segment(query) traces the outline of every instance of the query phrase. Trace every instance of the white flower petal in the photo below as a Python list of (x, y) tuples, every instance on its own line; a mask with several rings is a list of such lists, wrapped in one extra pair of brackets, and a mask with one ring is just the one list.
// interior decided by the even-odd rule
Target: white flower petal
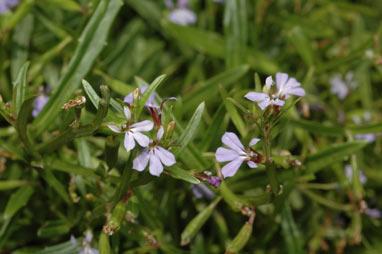
[(237, 171), (243, 162), (244, 160), (245, 159), (240, 157), (236, 159), (227, 164), (223, 167), (221, 171), (224, 178), (229, 177), (231, 177), (236, 174)]
[(163, 164), (167, 166), (171, 166), (175, 164), (176, 162), (175, 156), (172, 153), (165, 149), (159, 146), (157, 146), (155, 150), (155, 152), (160, 159)]
[(272, 84), (273, 86), (273, 81), (272, 76), (268, 76), (266, 79), (266, 90), (269, 91), (270, 91)]
[(129, 93), (126, 97), (125, 95), (124, 102), (129, 104), (130, 105), (134, 104), (133, 103), (133, 92)]
[(169, 21), (176, 24), (184, 26), (195, 23), (197, 19), (197, 17), (195, 13), (187, 9), (183, 8), (184, 9), (176, 9), (171, 12), (168, 16)]
[(236, 134), (232, 132), (225, 132), (223, 136), (222, 137), (222, 143), (239, 153), (243, 153), (243, 151), (245, 151), (244, 147)]
[(130, 129), (134, 131), (134, 132), (138, 131), (136, 132), (148, 131), (152, 130), (152, 129), (154, 125), (152, 121), (148, 120), (143, 120), (145, 121), (138, 122), (132, 125), (131, 125)]
[(162, 139), (160, 138), (162, 138), (164, 133), (164, 129), (163, 126), (161, 126), (158, 131), (157, 135), (157, 139), (158, 141)]
[(305, 90), (303, 88), (297, 87), (295, 88), (289, 89), (287, 93), (288, 95), (293, 94), (291, 95), (301, 96), (305, 96)]
[(130, 132), (126, 132), (124, 139), (124, 145), (126, 149), (127, 152), (131, 151), (135, 146), (135, 142), (133, 136)]
[(271, 103), (278, 106), (283, 106), (285, 103), (285, 101), (278, 99), (275, 100)]
[(258, 167), (256, 163), (252, 161), (248, 161), (247, 163), (250, 168), (257, 168)]
[(248, 92), (244, 97), (248, 99), (249, 100), (256, 102), (265, 101), (263, 100), (269, 99), (269, 95), (268, 95), (264, 93), (250, 92)]
[(259, 107), (263, 110), (271, 104), (271, 102), (269, 98), (259, 103), (258, 104)]
[(258, 143), (260, 140), (261, 139), (255, 138), (254, 138), (250, 141), (249, 146), (250, 147), (251, 147)]
[(131, 134), (138, 143), (140, 146), (144, 147), (148, 147), (150, 142), (150, 139), (145, 135), (139, 132), (135, 132), (131, 133)]
[(87, 230), (85, 238), (86, 242), (91, 243), (92, 241), (93, 235), (91, 231), (89, 230)]
[(114, 125), (108, 125), (108, 128), (112, 130), (114, 132), (118, 133), (122, 133), (122, 130), (116, 126)]
[(123, 106), (125, 118), (129, 121), (130, 121), (131, 117), (131, 113), (128, 107), (125, 106), (124, 108)]
[(145, 149), (142, 153), (137, 156), (133, 161), (133, 166), (132, 168), (138, 171), (143, 171), (146, 167), (148, 163), (149, 159), (149, 149)]
[(288, 74), (284, 73), (282, 73), (278, 72), (277, 74), (276, 72), (276, 84), (278, 91), (284, 90), (283, 89), (288, 79)]
[(221, 162), (231, 161), (241, 156), (240, 155), (240, 154), (234, 150), (228, 149), (221, 147), (219, 147), (216, 152), (215, 155), (216, 161)]
[(156, 176), (160, 176), (160, 175), (163, 171), (163, 166), (158, 156), (154, 152), (150, 152), (150, 163), (149, 170), (150, 174)]

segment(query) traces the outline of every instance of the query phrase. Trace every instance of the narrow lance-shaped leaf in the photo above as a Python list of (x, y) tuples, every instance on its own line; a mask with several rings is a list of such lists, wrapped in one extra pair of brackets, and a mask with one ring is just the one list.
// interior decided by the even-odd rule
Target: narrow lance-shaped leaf
[(357, 151), (361, 149), (367, 145), (367, 142), (361, 141), (354, 141), (352, 142), (336, 144), (330, 146), (314, 154), (308, 156), (305, 162), (306, 169), (304, 173), (309, 174), (315, 173), (320, 170), (328, 166), (337, 161), (341, 161), (346, 156), (348, 156)]
[(139, 117), (147, 101), (151, 95), (156, 89), (163, 81), (165, 79), (166, 75), (161, 75), (155, 79), (145, 91), (142, 95), (139, 101), (138, 107), (136, 112), (137, 116), (137, 119), (139, 119)]
[(187, 145), (195, 136), (197, 133), (201, 119), (205, 106), (205, 102), (202, 102), (195, 111), (193, 115), (185, 129), (181, 135), (178, 140), (178, 144), (182, 147), (181, 148), (174, 151), (175, 156), (179, 155)]
[(300, 254), (304, 253), (302, 247), (301, 240), (301, 236), (294, 221), (291, 209), (290, 209), (289, 205), (285, 205), (283, 210), (282, 211), (282, 217), (281, 226), (285, 243), (287, 247), (287, 253), (292, 254)]
[(190, 221), (184, 230), (181, 235), (181, 245), (185, 245), (189, 243), (192, 239), (199, 231), (201, 228), (210, 217), (214, 209), (221, 199), (221, 197), (218, 197), (206, 208), (202, 210), (199, 214)]
[(166, 171), (174, 178), (178, 179), (194, 184), (198, 184), (201, 182), (189, 172), (175, 165), (174, 166), (166, 168)]
[(26, 62), (22, 67), (19, 72), (16, 80), (13, 84), (14, 88), (13, 89), (12, 110), (15, 115), (17, 116), (25, 99), (25, 95), (27, 83), (27, 78), (26, 80), (27, 75), (27, 71), (29, 66), (29, 62)]
[(57, 90), (54, 92), (47, 104), (35, 120), (34, 124), (36, 131), (36, 135), (40, 134), (48, 128), (56, 119), (61, 109), (61, 107), (72, 95), (75, 89), (77, 89), (82, 78), (87, 74), (95, 60), (101, 51), (105, 44), (106, 38), (112, 23), (117, 13), (122, 5), (120, 0), (102, 0), (98, 5), (96, 10), (88, 23), (79, 39), (79, 43), (73, 56), (65, 73), (60, 79)]

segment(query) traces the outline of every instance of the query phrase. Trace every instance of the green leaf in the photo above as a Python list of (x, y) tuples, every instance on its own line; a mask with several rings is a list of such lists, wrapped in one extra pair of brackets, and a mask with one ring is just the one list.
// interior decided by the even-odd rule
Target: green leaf
[(70, 231), (70, 226), (66, 220), (56, 220), (54, 221), (48, 221), (43, 224), (43, 226), (38, 229), (37, 234), (38, 237), (43, 238), (52, 239), (50, 238), (60, 236), (67, 235)]
[(222, 197), (218, 197), (207, 207), (204, 209), (188, 223), (186, 227), (183, 231), (181, 235), (181, 245), (185, 245), (189, 243), (196, 234), (211, 216), (213, 211), (218, 203), (220, 202), (221, 198)]
[(351, 132), (353, 134), (360, 134), (377, 133), (382, 132), (382, 123), (378, 123), (370, 125), (366, 125), (358, 126), (360, 125), (354, 126), (349, 126), (348, 128)]
[(166, 75), (161, 75), (155, 79), (145, 91), (142, 95), (139, 101), (138, 107), (136, 112), (137, 116), (137, 119), (139, 119), (141, 113), (144, 107), (144, 106), (151, 95), (156, 89), (163, 81), (165, 79)]
[(28, 183), (27, 182), (22, 180), (0, 180), (0, 191), (13, 189), (24, 185)]
[(27, 75), (27, 71), (29, 66), (29, 62), (26, 62), (22, 67), (19, 72), (16, 81), (14, 81), (13, 86), (12, 112), (17, 116), (18, 116), (20, 110), (23, 103), (25, 99), (25, 95), (27, 83), (27, 78), (26, 80)]
[(248, 22), (246, 0), (238, 0), (234, 1), (227, 1), (225, 4), (225, 9), (223, 22), (224, 24), (224, 32), (226, 41), (225, 54), (225, 59), (227, 68), (231, 68), (247, 62), (246, 61), (247, 44), (248, 36), (248, 27), (247, 20)]
[(182, 133), (178, 140), (177, 144), (181, 146), (181, 148), (175, 150), (174, 153), (175, 156), (178, 156), (188, 144), (195, 136), (197, 133), (200, 123), (203, 112), (205, 107), (205, 103), (203, 102), (202, 102), (195, 111), (193, 115), (185, 129)]
[(104, 47), (109, 30), (115, 17), (122, 5), (121, 0), (101, 0), (96, 10), (92, 16), (79, 39), (79, 43), (65, 73), (61, 78), (57, 86), (57, 90), (53, 93), (47, 104), (34, 121), (34, 125), (36, 132), (36, 136), (39, 135), (49, 127), (56, 119), (61, 110), (61, 106), (71, 97), (73, 93), (78, 87), (81, 81), (88, 72), (93, 64), (93, 63)]
[(214, 140), (220, 139), (221, 138), (217, 135), (220, 135), (221, 126), (223, 125), (224, 121), (224, 119), (227, 113), (224, 105), (220, 105), (213, 117), (211, 122), (209, 125), (207, 130), (203, 136), (202, 140), (202, 144), (199, 146), (202, 147), (202, 151), (207, 151)]
[(41, 171), (41, 174), (44, 179), (48, 184), (50, 186), (57, 192), (66, 203), (70, 203), (70, 198), (67, 192), (67, 188), (59, 181), (49, 169), (46, 169)]
[[(98, 109), (99, 103), (101, 99), (99, 96), (92, 87), (87, 81), (83, 79), (82, 82), (83, 87), (90, 100), (95, 108)], [(110, 101), (110, 105), (116, 110), (120, 113), (123, 113), (123, 109), (121, 105), (118, 102), (111, 98)]]
[(170, 35), (192, 47), (201, 52), (209, 54), (212, 56), (224, 58), (225, 54), (225, 42), (223, 38), (217, 33), (190, 26), (183, 26), (179, 25), (166, 21), (165, 20), (162, 24), (165, 30), (170, 33)]
[(50, 3), (58, 7), (68, 11), (79, 11), (81, 10), (81, 6), (76, 2), (73, 0), (44, 0), (45, 2)]
[(226, 109), (233, 123), (237, 129), (240, 133), (241, 136), (246, 136), (247, 134), (247, 132), (245, 124), (243, 120), (239, 114), (234, 104), (229, 100), (227, 100), (227, 93), (225, 89), (221, 86), (220, 87), (220, 93)]
[(301, 128), (309, 132), (316, 133), (324, 135), (333, 136), (344, 136), (345, 134), (345, 129), (339, 126), (332, 126), (321, 124), (321, 123), (304, 120), (294, 119), (289, 119), (287, 122), (296, 127)]
[(330, 146), (314, 154), (307, 156), (305, 163), (306, 170), (303, 172), (306, 174), (313, 174), (322, 169), (329, 166), (335, 162), (342, 161), (345, 157), (350, 155), (365, 147), (367, 144), (367, 142), (361, 141), (355, 141), (351, 142), (336, 144)]
[(209, 101), (213, 98), (216, 98), (216, 94), (218, 93), (218, 85), (222, 84), (225, 89), (227, 89), (241, 78), (247, 73), (249, 69), (249, 65), (243, 65), (226, 71), (215, 76), (202, 83), (198, 88), (187, 94), (183, 98), (183, 110), (186, 112), (190, 110), (203, 101)]
[(25, 148), (28, 153), (38, 159), (41, 157), (37, 152), (35, 149), (36, 148), (32, 142), (27, 128), (27, 121), (30, 116), (31, 112), (33, 109), (33, 105), (35, 98), (34, 96), (23, 103), (19, 113), (18, 118), (16, 122), (16, 129), (22, 142), (23, 142)]
[(289, 39), (295, 47), (298, 53), (308, 66), (312, 66), (314, 62), (314, 56), (312, 46), (312, 42), (308, 40), (302, 29), (298, 26), (296, 26), (289, 31), (288, 36)]
[[(32, 249), (27, 247), (12, 252), (12, 254), (78, 254), (80, 250), (81, 245), (74, 245), (69, 241), (55, 245), (47, 247), (41, 250), (30, 250)], [(79, 241), (79, 239), (76, 240)]]
[(244, 248), (248, 241), (252, 233), (253, 227), (253, 222), (255, 214), (253, 213), (248, 221), (244, 224), (239, 232), (235, 237), (228, 245), (225, 253), (228, 254), (234, 254), (238, 253)]
[(198, 184), (201, 182), (196, 178), (189, 172), (177, 166), (173, 166), (171, 167), (166, 168), (166, 171), (174, 178), (178, 179), (194, 184)]
[(300, 254), (304, 253), (303, 250), (301, 240), (301, 236), (294, 221), (291, 209), (290, 209), (289, 205), (285, 205), (283, 210), (282, 211), (282, 215), (281, 226), (285, 243), (287, 247), (287, 253), (292, 254)]
[(12, 194), (5, 208), (5, 210), (3, 214), (3, 219), (5, 220), (9, 220), (23, 207), (27, 204), (34, 191), (33, 187), (32, 187), (28, 185), (22, 187)]
[(35, 0), (25, 0), (20, 3), (15, 12), (11, 17), (5, 20), (6, 21), (2, 31), (1, 32), (2, 35), (6, 35), (11, 30), (28, 14), (30, 10), (33, 6), (35, 4)]
[(95, 174), (94, 170), (77, 165), (59, 160), (56, 158), (49, 158), (45, 160), (44, 166), (53, 170), (56, 170), (72, 174), (76, 174), (86, 176), (94, 177), (98, 178), (99, 177)]

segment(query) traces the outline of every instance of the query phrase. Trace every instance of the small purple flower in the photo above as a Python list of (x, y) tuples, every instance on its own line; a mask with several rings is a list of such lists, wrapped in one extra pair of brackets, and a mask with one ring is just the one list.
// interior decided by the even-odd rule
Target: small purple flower
[[(177, 5), (177, 7), (171, 11), (171, 12), (168, 16), (169, 21), (173, 23), (175, 23), (179, 25), (185, 26), (196, 23), (197, 19), (197, 17), (195, 13), (188, 8), (188, 0), (178, 0)], [(170, 8), (174, 7), (173, 6), (172, 2), (166, 1), (166, 5)]]
[[(85, 237), (81, 243), (82, 247), (83, 247), (80, 251), (79, 253), (82, 254), (98, 254), (99, 252), (100, 251), (96, 249), (91, 247), (91, 244), (93, 236), (90, 230), (88, 230)], [(70, 240), (73, 246), (78, 246), (79, 244), (73, 235), (72, 235)]]
[(141, 121), (131, 125), (129, 124), (131, 117), (131, 113), (128, 107), (124, 107), (124, 113), (127, 120), (127, 123), (122, 125), (121, 129), (114, 125), (108, 125), (109, 128), (113, 131), (117, 133), (125, 133), (124, 144), (125, 147), (128, 153), (130, 151), (135, 147), (135, 140), (139, 145), (143, 147), (147, 147), (148, 146), (150, 141), (148, 137), (140, 132), (144, 131), (148, 131), (152, 130), (154, 123), (148, 120)]
[(270, 75), (266, 80), (265, 93), (249, 92), (244, 97), (250, 100), (258, 103), (259, 107), (263, 110), (271, 105), (282, 106), (285, 104), (284, 99), (288, 99), (292, 95), (301, 96), (305, 96), (305, 90), (299, 86), (302, 85), (294, 78), (288, 78), (288, 74), (284, 73), (276, 73), (276, 87), (272, 89), (272, 85), (274, 84), (272, 77)]
[(208, 199), (211, 200), (213, 199), (215, 195), (205, 184), (201, 183), (199, 184), (192, 184), (191, 187), (193, 195), (198, 199), (204, 198), (203, 197)]
[(143, 171), (146, 167), (150, 160), (149, 170), (150, 174), (155, 176), (159, 176), (163, 171), (163, 165), (167, 166), (171, 166), (176, 163), (175, 156), (170, 152), (164, 148), (158, 145), (160, 141), (163, 136), (164, 132), (163, 126), (161, 126), (157, 134), (157, 139), (151, 142), (149, 147), (136, 157), (133, 162), (133, 169), (139, 171)]
[(354, 74), (352, 71), (348, 71), (345, 76), (345, 80), (342, 79), (341, 74), (338, 73), (331, 78), (330, 78), (329, 82), (331, 86), (331, 92), (332, 94), (336, 94), (340, 100), (341, 100), (345, 99), (348, 95), (350, 91), (350, 89), (355, 89), (359, 85), (357, 81), (354, 80)]
[[(380, 133), (368, 133), (364, 134), (358, 134), (353, 137), (358, 140), (363, 140), (368, 142), (369, 143), (375, 142), (377, 134), (378, 135), (380, 135)], [(357, 115), (353, 116), (353, 122), (357, 125), (361, 125), (364, 123), (368, 123), (370, 122), (372, 117), (370, 113), (371, 112), (365, 111), (363, 117), (363, 119), (361, 119), (361, 117)]]
[(32, 116), (36, 118), (45, 106), (49, 100), (49, 96), (45, 95), (46, 94), (42, 94), (38, 96), (37, 96), (34, 102), (33, 110), (32, 112)]
[[(351, 165), (350, 164), (346, 164), (344, 168), (345, 175), (348, 180), (348, 181), (352, 183), (353, 181), (352, 176), (353, 178), (353, 170)], [(358, 170), (358, 174), (360, 182), (360, 183), (365, 184), (367, 182), (367, 178), (361, 170)]]
[[(224, 178), (228, 177), (232, 177), (237, 171), (243, 162), (247, 161), (248, 166), (255, 169), (258, 165), (254, 162), (262, 162), (263, 156), (259, 153), (250, 148), (249, 152), (246, 150), (235, 133), (230, 132), (226, 132), (222, 137), (222, 142), (226, 145), (231, 149), (229, 149), (222, 147), (218, 148), (215, 154), (216, 160), (219, 162), (226, 162), (231, 161), (223, 167), (221, 172)], [(255, 138), (250, 141), (249, 146), (250, 147), (254, 146), (260, 139)]]
[[(148, 99), (145, 104), (145, 107), (158, 109), (159, 107), (155, 102), (155, 92), (153, 92)], [(131, 92), (124, 98), (124, 102), (130, 104), (128, 105), (133, 105), (133, 92)], [(149, 87), (147, 86), (142, 86), (140, 89), (140, 93), (143, 94), (146, 90)]]
[(18, 5), (19, 1), (17, 0), (0, 0), (0, 15), (5, 12), (9, 11), (9, 9), (17, 5)]
[(379, 210), (375, 208), (367, 208), (366, 210), (366, 214), (371, 217), (375, 219), (379, 219), (382, 218), (382, 211)]
[(222, 179), (220, 177), (216, 176), (212, 176), (207, 179), (206, 180), (207, 183), (216, 188), (217, 188), (221, 185)]

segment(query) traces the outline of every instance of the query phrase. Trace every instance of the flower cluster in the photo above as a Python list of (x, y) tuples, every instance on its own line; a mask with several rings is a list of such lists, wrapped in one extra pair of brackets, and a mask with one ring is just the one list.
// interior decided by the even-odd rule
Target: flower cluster
[[(154, 122), (147, 120), (136, 122), (133, 121), (129, 107), (124, 106), (124, 114), (127, 121), (119, 127), (115, 125), (108, 125), (109, 129), (116, 133), (124, 133), (124, 146), (127, 152), (131, 151), (135, 148), (137, 142), (141, 147), (145, 148), (133, 161), (133, 169), (139, 171), (143, 171), (149, 163), (149, 173), (155, 176), (159, 176), (163, 171), (163, 165), (168, 166), (173, 166), (176, 162), (175, 156), (169, 151), (162, 146), (162, 140), (164, 133), (164, 129), (161, 122), (161, 110), (164, 102), (170, 99), (177, 99), (173, 97), (166, 99), (158, 106), (155, 102), (155, 92), (153, 92), (145, 103), (145, 107), (151, 115)], [(155, 139), (151, 139), (146, 135), (141, 132), (148, 132), (154, 129), (154, 124), (157, 128), (156, 137)], [(124, 97), (124, 102), (128, 104), (133, 108), (133, 92)], [(143, 94), (146, 90), (148, 86), (145, 86), (140, 89), (140, 93)], [(138, 100), (141, 99), (139, 95)]]
[(0, 0), (0, 14), (1, 14), (5, 12), (9, 11), (9, 9), (16, 6), (17, 4), (18, 6), (19, 1), (17, 0)]
[(272, 105), (278, 106), (282, 106), (286, 103), (284, 100), (289, 98), (292, 95), (301, 96), (305, 96), (305, 90), (299, 86), (302, 85), (294, 78), (288, 78), (288, 74), (284, 73), (276, 73), (276, 87), (274, 84), (273, 80), (271, 76), (267, 77), (266, 82), (265, 89), (264, 93), (250, 92), (245, 95), (247, 99), (258, 103), (259, 107), (263, 110)]
[[(261, 140), (257, 138), (253, 138), (249, 143), (248, 149), (245, 148), (236, 134), (231, 132), (225, 132), (222, 138), (222, 143), (229, 148), (221, 147), (218, 148), (215, 154), (216, 161), (221, 162), (229, 162), (222, 168), (221, 172), (224, 178), (234, 176), (245, 160), (250, 168), (254, 168), (258, 167), (257, 163), (262, 163), (264, 159), (264, 156), (252, 148), (254, 146)], [(276, 84), (274, 85), (273, 79), (271, 76), (267, 77), (263, 93), (253, 92), (247, 93), (244, 97), (252, 101), (257, 102), (261, 110), (265, 110), (269, 107), (282, 107), (285, 103), (285, 99), (288, 99), (292, 95), (301, 96), (305, 96), (305, 90), (301, 88), (301, 84), (294, 78), (289, 78), (287, 73), (276, 73)], [(269, 133), (262, 133), (263, 137), (269, 136)]]
[(329, 82), (331, 86), (331, 92), (332, 94), (336, 94), (340, 100), (341, 100), (345, 99), (348, 95), (350, 91), (350, 89), (355, 89), (359, 85), (357, 81), (354, 80), (354, 73), (352, 72), (347, 72), (345, 76), (345, 80), (342, 79), (341, 74), (337, 74), (330, 78)]

